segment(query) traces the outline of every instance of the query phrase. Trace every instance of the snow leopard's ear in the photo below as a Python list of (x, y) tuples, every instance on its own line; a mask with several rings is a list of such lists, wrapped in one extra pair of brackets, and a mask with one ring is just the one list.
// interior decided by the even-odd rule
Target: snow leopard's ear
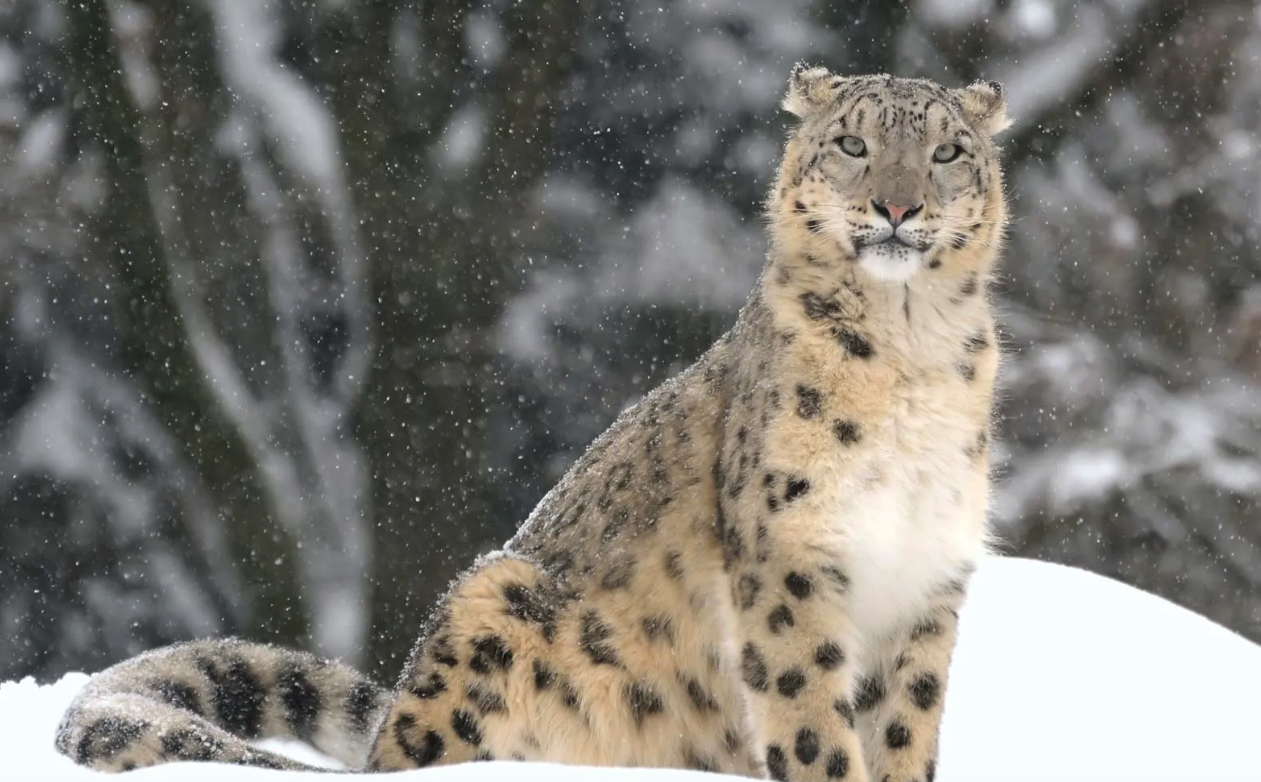
[(956, 91), (965, 119), (974, 127), (990, 135), (995, 135), (1010, 126), (1011, 121), (1007, 114), (1006, 97), (1002, 85), (995, 81), (978, 81), (966, 88)]
[(829, 102), (833, 94), (832, 83), (837, 78), (824, 67), (811, 67), (799, 62), (794, 68), (790, 77), (788, 91), (782, 103), (782, 108), (800, 118), (807, 118)]

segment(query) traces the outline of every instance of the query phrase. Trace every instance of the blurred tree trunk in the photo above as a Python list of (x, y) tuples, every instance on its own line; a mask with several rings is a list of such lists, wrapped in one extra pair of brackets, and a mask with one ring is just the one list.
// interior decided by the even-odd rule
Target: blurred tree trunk
[[(124, 80), (124, 72), (105, 0), (77, 0), (66, 5), (71, 25), (68, 49), (69, 73), (77, 109), (71, 131), (81, 145), (98, 145), (104, 165), (105, 205), (97, 221), (85, 227), (86, 245), (94, 256), (108, 260), (115, 294), (116, 363), (139, 387), (216, 499), (235, 559), (247, 573), (263, 574), (248, 585), (255, 638), (295, 644), (304, 637), (306, 625), (302, 612), (295, 610), (297, 592), (287, 538), (270, 517), (253, 461), (231, 422), (226, 419), (187, 339), (189, 326), (180, 312), (171, 277), (188, 258), (169, 258), (148, 173), (154, 165), (170, 176), (171, 191), (160, 194), (175, 206), (177, 223), (219, 201), (198, 178), (194, 160), (214, 149), (211, 102), (222, 90), (216, 75), (211, 25), (205, 14), (185, 4), (154, 3), (161, 98), (158, 112), (148, 117), (137, 108)], [(154, 148), (146, 151), (146, 129), (156, 136)]]
[[(508, 44), (486, 94), (475, 96), (488, 111), (485, 152), (476, 170), (460, 178), (436, 175), (427, 156), (463, 98), (459, 89), (469, 82), (464, 58), (465, 24), (473, 4), (464, 0), (425, 2), (422, 11), (421, 91), (418, 111), (410, 115), (399, 108), (406, 99), (395, 87), (391, 26), (404, 3), (377, 1), (336, 16), (322, 35), (328, 85), (341, 132), (345, 158), (369, 253), (378, 346), (357, 428), (371, 458), (375, 528), (374, 623), (369, 657), (379, 677), (394, 677), (436, 597), (504, 521), (487, 517), (500, 491), (485, 468), (487, 425), (499, 386), (493, 334), (508, 300), (521, 286), (514, 268), (515, 231), (520, 228), (528, 194), (547, 166), (552, 130), (549, 112), (566, 83), (570, 54), (578, 39), (584, 6), (581, 0), (537, 0), (515, 4), (505, 23)], [(398, 127), (400, 114), (408, 117), (407, 127)]]

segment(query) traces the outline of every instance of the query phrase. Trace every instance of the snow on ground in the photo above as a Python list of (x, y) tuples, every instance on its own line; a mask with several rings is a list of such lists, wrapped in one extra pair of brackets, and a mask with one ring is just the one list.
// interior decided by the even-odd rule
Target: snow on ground
[[(1211, 779), (1219, 782), (1255, 779), (1256, 704), (1261, 701), (1261, 647), (1169, 602), (1085, 571), (1026, 560), (994, 557), (980, 567), (963, 618), (943, 728), (938, 782), (1109, 782)], [(53, 734), (60, 715), (87, 677), (75, 673), (48, 687), (29, 681), (0, 684), (0, 776), (7, 780), (84, 780), (94, 776), (53, 751)], [(431, 782), (475, 782), (512, 774), (518, 782), (574, 782), (591, 780), (592, 770), (535, 764), (484, 763), (412, 772), (396, 779), (425, 779)], [(180, 782), (207, 780), (280, 780), (282, 772), (183, 763), (133, 772), (136, 782)], [(602, 769), (595, 773), (612, 782), (680, 782), (696, 772)], [(320, 773), (319, 780), (340, 778)]]

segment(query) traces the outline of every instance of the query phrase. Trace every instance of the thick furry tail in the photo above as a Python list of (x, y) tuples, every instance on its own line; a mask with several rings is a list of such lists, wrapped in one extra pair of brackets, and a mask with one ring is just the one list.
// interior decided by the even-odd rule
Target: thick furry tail
[(80, 764), (104, 771), (122, 771), (166, 762), (195, 760), (287, 769), (310, 769), (306, 765), (250, 745), (247, 740), (274, 737), (302, 740), (355, 769), (363, 768), (375, 731), (391, 699), (388, 692), (347, 666), (298, 651), (234, 640), (214, 640), (179, 644), (128, 660), (97, 674), (71, 704), (57, 731), (56, 748)]

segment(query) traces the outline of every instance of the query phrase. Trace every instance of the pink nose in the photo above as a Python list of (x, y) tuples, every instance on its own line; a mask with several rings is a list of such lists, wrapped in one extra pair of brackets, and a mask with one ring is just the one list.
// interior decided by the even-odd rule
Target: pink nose
[(884, 207), (894, 223), (901, 223), (906, 213), (911, 210), (911, 206), (896, 205), (886, 202)]
[(888, 201), (880, 202), (874, 199), (871, 203), (875, 211), (886, 219), (895, 228), (909, 218), (919, 213), (923, 204), (916, 206), (898, 205)]

